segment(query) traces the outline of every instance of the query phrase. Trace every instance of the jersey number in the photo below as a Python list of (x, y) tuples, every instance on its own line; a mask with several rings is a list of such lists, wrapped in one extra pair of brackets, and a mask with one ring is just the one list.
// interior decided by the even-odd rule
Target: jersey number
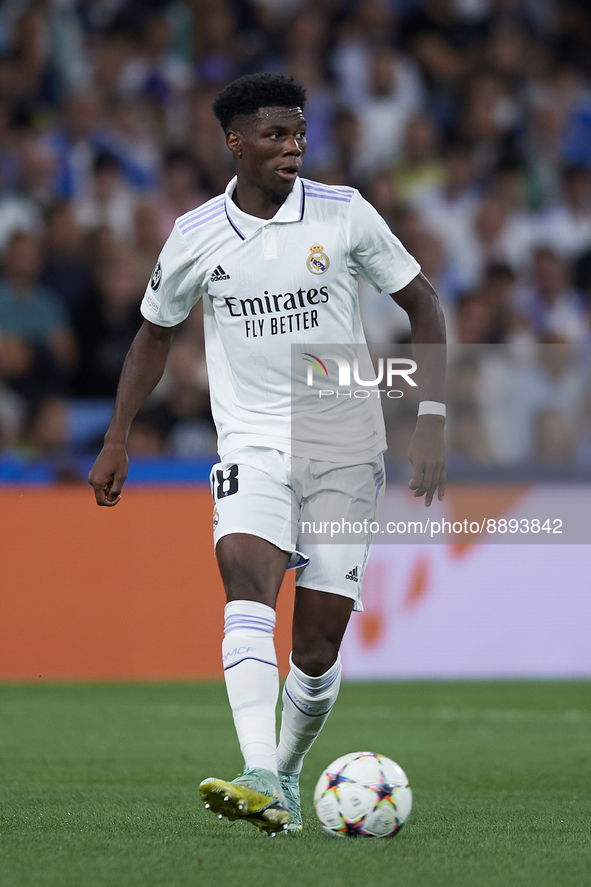
[(227, 497), (234, 494), (238, 491), (238, 465), (234, 464), (227, 469), (216, 471), (217, 478), (216, 499)]

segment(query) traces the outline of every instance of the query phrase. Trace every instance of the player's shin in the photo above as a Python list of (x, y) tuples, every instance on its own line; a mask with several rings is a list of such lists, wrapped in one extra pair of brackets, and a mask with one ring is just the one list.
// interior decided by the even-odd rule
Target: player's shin
[(294, 665), (290, 657), (290, 671), (285, 683), (283, 693), (283, 709), (279, 745), (277, 751), (277, 765), (280, 772), (286, 774), (297, 774), (301, 771), (304, 757), (323, 727), (337, 698), (341, 680), (341, 661), (339, 656), (333, 666), (321, 676), (315, 677), (307, 675)]
[(226, 605), (225, 612), (225, 635), (222, 647), (226, 688), (240, 745), (246, 766), (262, 768), (277, 774), (275, 754), (276, 748), (275, 713), (279, 690), (279, 682), (273, 636), (276, 616), (273, 609), (260, 603), (249, 601), (234, 601)]

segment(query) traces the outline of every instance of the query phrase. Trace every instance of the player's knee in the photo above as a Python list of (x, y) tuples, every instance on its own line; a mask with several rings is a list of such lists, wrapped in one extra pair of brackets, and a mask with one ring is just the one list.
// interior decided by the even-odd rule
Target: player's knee
[(306, 649), (292, 650), (292, 660), (295, 666), (306, 674), (312, 677), (317, 677), (322, 675), (331, 668), (336, 661), (339, 649), (330, 644), (319, 644)]

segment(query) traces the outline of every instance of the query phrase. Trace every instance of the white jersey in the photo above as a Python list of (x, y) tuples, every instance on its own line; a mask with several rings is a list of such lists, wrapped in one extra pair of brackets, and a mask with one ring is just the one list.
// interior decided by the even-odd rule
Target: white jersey
[[(354, 188), (328, 186), (299, 178), (273, 219), (265, 220), (243, 213), (231, 199), (237, 182), (234, 177), (223, 194), (178, 219), (162, 251), (140, 307), (147, 321), (166, 327), (182, 323), (198, 300), (203, 298), (205, 339), (212, 411), (217, 430), (220, 457), (241, 446), (265, 446), (291, 453), (291, 345), (311, 346), (315, 343), (366, 344), (359, 313), (357, 276), (361, 276), (375, 288), (393, 294), (413, 280), (421, 269), (375, 210)], [(377, 407), (367, 421), (365, 440), (332, 441), (333, 461), (371, 458), (386, 448), (383, 421), (376, 397)], [(312, 448), (307, 451), (311, 457), (326, 459), (326, 452)]]

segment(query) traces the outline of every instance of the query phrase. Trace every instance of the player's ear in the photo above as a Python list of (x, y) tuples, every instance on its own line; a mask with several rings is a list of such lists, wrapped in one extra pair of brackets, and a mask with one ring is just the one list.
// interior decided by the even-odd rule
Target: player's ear
[(226, 133), (226, 144), (235, 157), (241, 157), (243, 148), (243, 139), (240, 133), (231, 130)]

